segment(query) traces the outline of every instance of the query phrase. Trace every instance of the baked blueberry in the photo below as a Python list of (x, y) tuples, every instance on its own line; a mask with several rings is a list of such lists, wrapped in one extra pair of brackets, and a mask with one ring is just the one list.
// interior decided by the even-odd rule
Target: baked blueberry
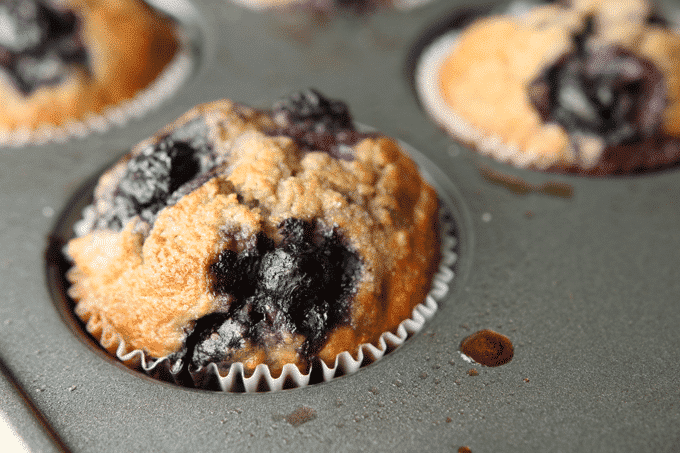
[(36, 0), (5, 0), (0, 6), (0, 21), (2, 28), (0, 35), (0, 64), (24, 94), (29, 94), (39, 86), (59, 83), (67, 74), (66, 65), (77, 64), (87, 68), (87, 52), (82, 42), (80, 21), (72, 11), (63, 11)]
[[(128, 163), (126, 172), (120, 182), (118, 189), (118, 197), (122, 198), (132, 204), (135, 214), (141, 215), (144, 220), (151, 221), (157, 212), (167, 205), (167, 200), (178, 188), (198, 175), (200, 171), (200, 163), (193, 148), (184, 142), (176, 142), (166, 139), (155, 145), (147, 147), (141, 154), (131, 159)], [(129, 218), (121, 219), (121, 224), (126, 223)]]
[(214, 348), (215, 344), (230, 344), (235, 331), (240, 332), (241, 338), (265, 347), (271, 336), (268, 332), (281, 332), (293, 336), (299, 333), (306, 337), (302, 348), (307, 356), (312, 357), (322, 345), (328, 332), (341, 324), (349, 321), (350, 298), (355, 290), (354, 281), (361, 271), (359, 257), (346, 247), (336, 231), (324, 232), (311, 222), (290, 218), (278, 225), (284, 239), (278, 246), (264, 236), (259, 236), (252, 247), (238, 254), (231, 250), (222, 251), (210, 268), (213, 292), (230, 297), (231, 303), (227, 316), (221, 324), (210, 325), (200, 334), (202, 339), (195, 348), (201, 353), (193, 356), (193, 364), (198, 368), (209, 360), (218, 363), (231, 360), (233, 352), (231, 347), (222, 352)]
[(641, 142), (661, 132), (667, 93), (662, 74), (651, 60), (638, 57), (634, 53), (616, 45), (598, 46), (589, 41), (595, 34), (595, 22), (592, 16), (587, 19), (583, 31), (576, 33), (573, 38), (575, 51), (563, 57), (550, 67), (530, 85), (528, 90), (532, 102), (545, 121), (556, 121), (569, 132), (598, 136), (609, 146)]
[(288, 135), (297, 141), (302, 149), (312, 151), (324, 151), (336, 158), (348, 160), (353, 159), (351, 147), (362, 139), (368, 137), (367, 133), (359, 133), (354, 126), (349, 110), (346, 104), (340, 101), (328, 99), (314, 89), (310, 89), (295, 93), (273, 104), (273, 119), (281, 126), (275, 133)]

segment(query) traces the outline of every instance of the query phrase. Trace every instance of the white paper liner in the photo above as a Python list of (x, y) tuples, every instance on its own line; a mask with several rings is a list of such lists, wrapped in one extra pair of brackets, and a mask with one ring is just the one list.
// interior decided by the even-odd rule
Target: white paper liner
[(397, 0), (393, 2), (395, 7), (401, 10), (408, 10), (419, 7), (426, 4), (431, 2), (433, 0)]
[(92, 133), (103, 133), (116, 126), (124, 126), (132, 118), (139, 118), (150, 112), (177, 91), (180, 86), (187, 80), (194, 67), (194, 56), (190, 45), (189, 38), (179, 31), (176, 35), (179, 45), (177, 52), (173, 58), (163, 69), (155, 80), (135, 94), (135, 96), (118, 104), (107, 107), (100, 113), (86, 113), (83, 118), (70, 120), (59, 126), (48, 123), (42, 124), (33, 129), (22, 127), (14, 130), (0, 129), (0, 147), (17, 148), (33, 145), (43, 145), (49, 143), (62, 143), (70, 139), (81, 139)]
[(142, 350), (129, 351), (124, 341), (116, 334), (105, 329), (99, 329), (93, 325), (93, 320), (87, 320), (88, 332), (100, 330), (97, 340), (113, 354), (115, 348), (115, 356), (130, 368), (137, 369), (156, 379), (199, 388), (232, 392), (278, 391), (287, 388), (303, 387), (313, 383), (329, 381), (335, 377), (356, 373), (360, 368), (380, 360), (384, 355), (399, 347), (409, 338), (422, 329), (428, 319), (433, 317), (438, 308), (438, 303), (449, 294), (450, 284), (455, 275), (453, 268), (458, 258), (456, 251), (457, 238), (452, 234), (455, 227), (451, 214), (440, 199), (439, 217), (440, 227), (440, 260), (438, 269), (433, 276), (431, 289), (423, 302), (414, 307), (410, 317), (399, 324), (395, 332), (384, 332), (379, 338), (376, 345), (366, 343), (359, 345), (354, 357), (348, 350), (338, 354), (332, 367), (327, 366), (325, 362), (318, 360), (312, 364), (308, 373), (302, 373), (296, 365), (290, 363), (284, 365), (280, 377), (273, 377), (267, 365), (263, 364), (258, 365), (252, 375), (246, 378), (243, 363), (238, 362), (231, 365), (226, 376), (221, 375), (217, 366), (213, 363), (195, 372), (190, 372), (190, 383), (185, 382), (186, 376), (177, 370), (173, 370), (170, 358), (149, 359)]

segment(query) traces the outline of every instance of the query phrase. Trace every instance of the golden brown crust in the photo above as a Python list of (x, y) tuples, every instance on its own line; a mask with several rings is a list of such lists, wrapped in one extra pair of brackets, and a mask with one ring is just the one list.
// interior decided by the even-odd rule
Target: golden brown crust
[[(464, 32), (451, 55), (442, 64), (439, 75), (440, 89), (445, 102), (473, 127), (486, 135), (496, 135), (507, 145), (522, 150), (540, 160), (544, 153), (541, 148), (545, 146), (545, 136), (551, 136), (551, 148), (558, 159), (566, 159), (568, 152), (568, 139), (565, 131), (556, 131), (549, 125), (543, 125), (540, 116), (531, 105), (525, 93), (527, 84), (551, 59), (568, 50), (570, 29), (548, 26), (547, 31), (537, 30), (510, 17), (493, 17), (480, 20)], [(541, 9), (541, 15), (547, 13)]]
[[(383, 332), (395, 329), (426, 296), (439, 255), (438, 202), (434, 189), (422, 179), (415, 163), (404, 154), (395, 140), (379, 135), (361, 140), (355, 147), (354, 160), (338, 160), (323, 152), (302, 152), (288, 136), (271, 136), (274, 124), (267, 114), (222, 101), (199, 106), (151, 140), (198, 116), (206, 120), (216, 151), (224, 156), (223, 172), (159, 213), (151, 226), (134, 217), (119, 233), (100, 228), (69, 242), (67, 252), (75, 264), (67, 276), (73, 284), (69, 293), (77, 301), (76, 312), (83, 320), (96, 319), (95, 329), (105, 327), (117, 332), (129, 350), (140, 349), (156, 359), (179, 351), (194, 321), (224, 306), (225, 298), (212, 292), (207, 268), (224, 247), (240, 253), (260, 231), (279, 242), (279, 224), (289, 218), (313, 221), (337, 229), (363, 262), (348, 324), (333, 331), (318, 355), (330, 365), (338, 353), (349, 349), (353, 354), (360, 343), (375, 342)], [(272, 346), (245, 345), (242, 356), (247, 371), (264, 362), (276, 371), (288, 362), (306, 366), (298, 351), (303, 339), (298, 335)], [(105, 199), (129, 158), (125, 158), (102, 177), (95, 196)], [(95, 204), (95, 209), (103, 213), (111, 206), (104, 202)], [(145, 141), (132, 151), (138, 154), (150, 141)]]
[[(532, 166), (543, 169), (579, 167), (587, 171), (598, 164), (604, 150), (600, 144), (584, 142), (581, 154), (575, 152), (568, 132), (557, 123), (545, 123), (532, 103), (528, 94), (530, 84), (543, 70), (573, 49), (572, 35), (583, 29), (587, 15), (595, 18), (597, 34), (596, 45), (617, 45), (653, 62), (663, 75), (667, 91), (667, 101), (662, 128), (664, 133), (680, 138), (680, 73), (678, 63), (680, 59), (680, 35), (662, 27), (646, 22), (650, 9), (648, 3), (642, 0), (629, 2), (585, 0), (571, 2), (571, 6), (550, 5), (535, 8), (523, 16), (497, 16), (480, 19), (461, 33), (452, 50), (439, 67), (439, 91), (443, 100), (465, 125), (460, 127), (470, 127), (480, 139), (471, 142), (479, 148), (484, 139), (498, 140), (510, 156), (501, 156), (515, 163), (525, 165), (528, 161)], [(433, 112), (439, 118), (447, 114)]]
[(159, 15), (139, 0), (65, 0), (66, 7), (74, 11), (82, 21), (82, 37), (88, 52), (91, 70), (89, 75), (83, 68), (74, 66), (70, 75), (58, 85), (41, 87), (27, 96), (18, 91), (8, 79), (0, 76), (0, 89), (3, 94), (3, 102), (0, 106), (0, 130), (11, 131), (21, 129), (32, 130), (47, 124), (60, 126), (70, 121), (80, 121), (93, 114), (100, 114), (108, 107), (117, 105), (133, 96), (151, 83), (171, 60), (178, 50), (178, 43), (175, 26), (171, 21)]

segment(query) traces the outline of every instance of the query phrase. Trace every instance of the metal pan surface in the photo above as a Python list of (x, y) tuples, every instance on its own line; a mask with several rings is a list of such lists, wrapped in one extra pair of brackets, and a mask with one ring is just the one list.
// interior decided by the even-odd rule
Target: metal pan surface
[[(412, 49), (434, 24), (470, 3), (436, 0), (409, 11), (382, 9), (366, 15), (248, 10), (225, 0), (196, 0), (186, 3), (157, 0), (159, 8), (169, 8), (189, 28), (196, 43), (197, 65), (193, 77), (157, 110), (120, 128), (65, 143), (0, 151), (0, 410), (32, 451), (417, 451), (455, 451), (466, 444), (474, 452), (680, 451), (680, 304), (680, 252), (680, 172), (673, 170), (635, 177), (591, 178), (516, 170), (481, 157), (450, 140), (420, 109), (410, 79)], [(461, 238), (456, 279), (450, 294), (427, 326), (397, 350), (355, 374), (305, 388), (266, 393), (238, 394), (187, 389), (145, 378), (108, 359), (73, 333), (50, 292), (45, 255), (50, 236), (76, 191), (122, 153), (198, 103), (226, 97), (255, 106), (267, 107), (273, 99), (309, 86), (347, 102), (356, 120), (402, 140), (417, 150), (416, 160), (451, 201)], [(487, 327), (508, 336), (514, 344), (514, 359), (504, 366), (489, 368), (465, 362), (458, 349), (463, 337)]]

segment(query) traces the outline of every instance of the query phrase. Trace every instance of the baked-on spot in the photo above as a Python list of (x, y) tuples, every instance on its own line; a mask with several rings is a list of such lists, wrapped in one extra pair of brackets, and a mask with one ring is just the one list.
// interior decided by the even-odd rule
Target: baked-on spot
[(481, 365), (492, 367), (503, 365), (511, 361), (514, 354), (514, 348), (509, 338), (492, 330), (485, 329), (472, 334), (467, 337), (461, 342), (460, 351)]
[(309, 407), (305, 406), (301, 406), (286, 416), (284, 418), (288, 423), (295, 427), (299, 426), (316, 418), (317, 414), (315, 410)]

